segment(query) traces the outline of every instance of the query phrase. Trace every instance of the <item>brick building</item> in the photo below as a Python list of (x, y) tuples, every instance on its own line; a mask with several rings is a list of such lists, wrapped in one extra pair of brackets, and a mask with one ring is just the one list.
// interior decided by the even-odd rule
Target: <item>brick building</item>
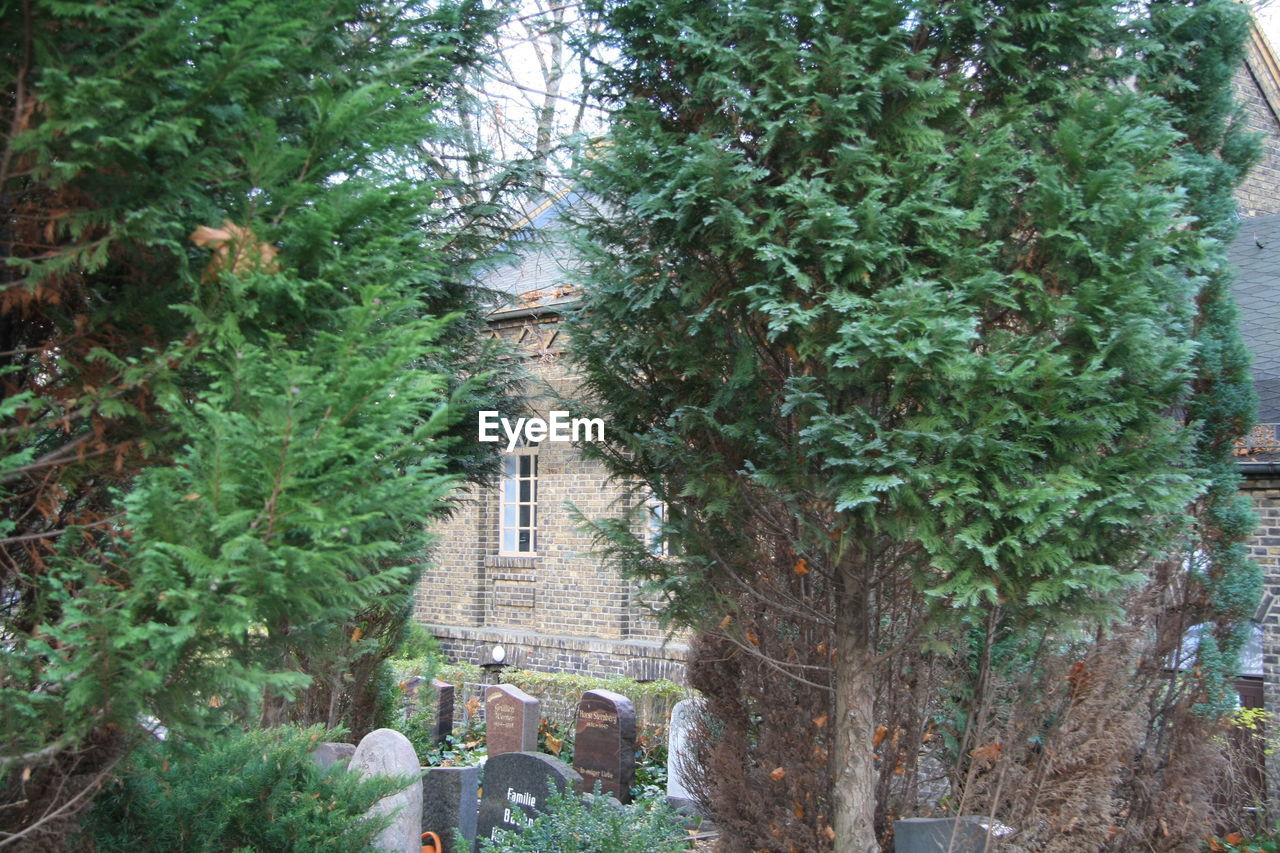
[[(1228, 255), (1237, 276), (1232, 289), (1240, 310), (1241, 330), (1252, 357), (1254, 386), (1259, 399), (1258, 426), (1242, 444), (1239, 468), (1244, 478), (1242, 489), (1250, 496), (1260, 524), (1249, 544), (1253, 556), (1264, 570), (1265, 594), (1254, 620), (1258, 623), (1257, 654), (1246, 654), (1241, 666), (1242, 699), (1249, 701), (1245, 691), (1260, 686), (1265, 707), (1274, 714), (1280, 711), (1280, 440), (1277, 431), (1280, 426), (1280, 65), (1263, 35), (1255, 28), (1250, 40), (1245, 64), (1236, 77), (1236, 89), (1251, 128), (1263, 134), (1263, 158), (1236, 193), (1242, 221), (1239, 234)], [(1275, 769), (1268, 767), (1269, 776), (1280, 778)]]
[[(502, 646), (507, 662), (541, 670), (623, 675), (641, 680), (664, 677), (682, 681), (687, 648), (682, 638), (667, 639), (633, 583), (625, 581), (593, 555), (592, 537), (573, 522), (570, 503), (588, 519), (618, 515), (638, 500), (609, 479), (604, 467), (583, 457), (572, 444), (548, 440), (504, 454), (499, 481), (489, 488), (469, 489), (454, 517), (437, 528), (442, 538), (416, 596), (415, 617), (440, 639), (447, 654), (454, 659), (485, 662), (496, 644)], [(506, 296), (489, 317), (489, 334), (514, 344), (529, 380), (524, 384), (531, 414), (549, 420), (551, 411), (566, 409), (554, 400), (572, 395), (577, 385), (567, 368), (559, 326), (561, 313), (573, 300), (562, 270), (569, 252), (555, 237), (556, 202), (533, 212), (515, 235), (520, 263), (490, 273), (479, 283)], [(572, 417), (602, 417), (607, 430), (608, 413), (572, 411)]]

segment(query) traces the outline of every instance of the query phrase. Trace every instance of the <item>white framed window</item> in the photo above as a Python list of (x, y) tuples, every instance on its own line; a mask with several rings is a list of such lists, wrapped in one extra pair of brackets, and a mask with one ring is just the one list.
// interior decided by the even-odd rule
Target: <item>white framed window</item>
[(537, 482), (538, 462), (537, 445), (519, 447), (515, 452), (502, 455), (501, 463), (499, 546), (499, 553), (506, 555), (531, 555), (537, 553)]
[(651, 555), (662, 557), (668, 555), (668, 548), (666, 540), (663, 534), (663, 529), (667, 516), (667, 505), (651, 492), (645, 500), (644, 531), (644, 541)]

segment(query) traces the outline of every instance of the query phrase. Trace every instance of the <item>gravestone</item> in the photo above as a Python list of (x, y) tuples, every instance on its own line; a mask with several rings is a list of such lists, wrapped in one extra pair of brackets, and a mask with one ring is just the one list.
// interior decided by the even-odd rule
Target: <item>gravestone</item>
[(375, 839), (374, 846), (379, 850), (394, 853), (421, 853), (420, 831), (422, 804), (422, 786), (418, 757), (412, 745), (404, 735), (394, 730), (383, 728), (371, 732), (361, 740), (350, 760), (349, 769), (364, 776), (414, 777), (411, 785), (380, 800), (371, 807), (369, 815), (396, 813), (391, 824)]
[(911, 818), (894, 821), (894, 853), (984, 853), (996, 850), (997, 846), (995, 839), (1009, 833), (1013, 830), (1000, 824), (994, 824), (987, 818), (975, 816), (962, 816), (951, 818)]
[[(475, 766), (465, 767), (439, 767), (425, 768), (423, 779), (423, 798), (421, 832), (435, 832), (444, 844), (444, 853), (469, 853), (476, 836), (479, 768)], [(460, 831), (468, 843), (461, 851), (454, 843), (455, 830)]]
[(489, 757), (509, 752), (536, 751), (540, 702), (514, 686), (502, 684), (489, 687), (486, 691), (485, 709), (487, 753)]
[(685, 771), (697, 772), (697, 766), (691, 766), (694, 762), (691, 745), (689, 739), (692, 726), (700, 709), (699, 701), (692, 699), (685, 699), (676, 703), (672, 710), (668, 733), (667, 784), (667, 795), (669, 803), (678, 810), (684, 812), (697, 811), (693, 795), (685, 778)]
[(435, 739), (437, 743), (443, 743), (453, 730), (454, 716), (454, 686), (450, 683), (437, 678), (432, 681), (437, 693), (435, 731)]
[(422, 676), (412, 676), (401, 682), (399, 686), (403, 694), (403, 711), (406, 719), (412, 718), (417, 712), (420, 686), (425, 680)]
[(311, 758), (322, 768), (326, 769), (336, 764), (344, 767), (348, 766), (351, 758), (355, 752), (356, 746), (348, 743), (326, 742), (316, 747), (311, 754)]
[(485, 764), (483, 794), (479, 810), (477, 830), (477, 849), (480, 840), (492, 838), (498, 829), (519, 831), (530, 821), (531, 816), (546, 811), (546, 799), (551, 790), (582, 792), (582, 777), (567, 764), (552, 756), (535, 752), (511, 752), (489, 757)]
[(626, 696), (606, 690), (598, 689), (585, 692), (580, 699), (576, 721), (573, 764), (582, 777), (586, 791), (594, 790), (595, 783), (599, 781), (602, 793), (613, 796), (623, 803), (630, 802), (630, 788), (634, 781), (635, 761), (636, 720), (632, 702)]

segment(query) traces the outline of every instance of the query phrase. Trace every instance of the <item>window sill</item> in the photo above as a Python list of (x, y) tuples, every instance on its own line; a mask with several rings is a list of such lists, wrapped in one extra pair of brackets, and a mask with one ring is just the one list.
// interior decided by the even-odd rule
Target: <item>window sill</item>
[(484, 558), (484, 564), (486, 568), (497, 569), (538, 569), (540, 565), (540, 557), (535, 554), (508, 555), (504, 554), (494, 555), (489, 555)]

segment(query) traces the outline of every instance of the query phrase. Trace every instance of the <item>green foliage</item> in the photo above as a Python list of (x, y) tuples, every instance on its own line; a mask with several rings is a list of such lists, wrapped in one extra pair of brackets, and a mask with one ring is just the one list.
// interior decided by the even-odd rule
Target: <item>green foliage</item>
[(651, 800), (665, 802), (667, 794), (667, 770), (668, 748), (664, 732), (654, 729), (650, 729), (637, 735), (635, 761), (635, 781), (631, 789), (632, 798), (636, 801)]
[(424, 766), (475, 766), (487, 755), (484, 722), (477, 716), (471, 717), (464, 726), (458, 727), (441, 742), (437, 743), (429, 730), (430, 720), (424, 715), (417, 715), (410, 719), (405, 734), (413, 743)]
[[(1249, 368), (1249, 357), (1238, 328), (1236, 303), (1230, 294), (1232, 272), (1215, 251), (1202, 254), (1192, 245), (1184, 255), (1202, 279), (1197, 305), (1194, 392), (1186, 404), (1186, 419), (1196, 435), (1192, 458), (1207, 488), (1195, 508), (1197, 526), (1187, 567), (1193, 584), (1187, 596), (1197, 612), (1182, 617), (1211, 623), (1213, 631), (1198, 648), (1200, 710), (1215, 717), (1231, 712), (1235, 700), (1232, 683), (1250, 620), (1262, 593), (1262, 574), (1242, 545), (1258, 522), (1248, 499), (1238, 492), (1241, 480), (1233, 453), (1235, 440), (1249, 431), (1255, 419), (1257, 403)], [(1156, 38), (1140, 78), (1141, 86), (1159, 94), (1171, 107), (1172, 120), (1190, 143), (1178, 152), (1186, 167), (1188, 202), (1201, 234), (1220, 240), (1234, 239), (1237, 228), (1233, 190), (1259, 158), (1259, 139), (1247, 131), (1231, 80), (1245, 58), (1242, 45), (1250, 22), (1240, 9), (1213, 3), (1164, 2), (1152, 3), (1149, 25)]]
[(633, 804), (624, 806), (601, 794), (598, 782), (594, 795), (585, 798), (569, 792), (563, 794), (553, 791), (548, 795), (545, 813), (537, 814), (522, 832), (501, 831), (497, 839), (480, 841), (480, 853), (675, 853), (686, 849), (686, 838), (680, 817), (664, 804)]
[(6, 265), (0, 312), (0, 356), (4, 521), (0, 682), (1, 804), (15, 827), (37, 826), (79, 792), (65, 774), (90, 781), (136, 733), (139, 715), (155, 715), (171, 726), (217, 726), (219, 715), (348, 724), (356, 736), (377, 722), (382, 662), (400, 641), (430, 521), (447, 513), (450, 489), (484, 467), (486, 457), (463, 422), (469, 410), (492, 407), (505, 379), (493, 373), (496, 355), (473, 334), (483, 317), (475, 293), (464, 284), (473, 251), (484, 250), (495, 215), (459, 183), (446, 187), (420, 143), (450, 138), (445, 105), (476, 63), (496, 14), (476, 2), (354, 2), (303, 8), (292, 2), (12, 3), (0, 9), (6, 113), (0, 191), (6, 202)]
[(320, 726), (304, 729), (287, 728), (224, 733), (201, 743), (180, 745), (172, 741), (143, 745), (127, 761), (120, 775), (98, 797), (86, 824), (85, 835), (95, 850), (142, 853), (181, 850), (193, 853), (240, 850), (358, 852), (371, 851), (378, 832), (391, 821), (389, 816), (366, 818), (366, 812), (376, 801), (402, 787), (406, 780), (363, 778), (337, 767), (324, 770), (309, 757), (312, 750), (328, 736)]
[(442, 656), (441, 647), (438, 639), (419, 623), (411, 622), (407, 627), (404, 639), (400, 643), (393, 657), (397, 659), (422, 661), (423, 671), (417, 673), (428, 679), (434, 677), (441, 661)]
[[(571, 324), (572, 348), (590, 395), (611, 412), (610, 446), (598, 449), (616, 476), (638, 482), (670, 506), (664, 532), (679, 558), (656, 558), (625, 525), (599, 525), (605, 548), (627, 573), (649, 580), (670, 602), (668, 617), (705, 630), (704, 660), (693, 672), (733, 731), (735, 758), (718, 744), (723, 779), (787, 765), (768, 805), (761, 785), (726, 783), (716, 810), (734, 842), (755, 848), (775, 843), (760, 826), (780, 827), (798, 846), (825, 847), (822, 815), (836, 809), (835, 834), (860, 850), (872, 843), (865, 804), (873, 789), (869, 724), (853, 735), (845, 726), (878, 711), (894, 678), (872, 679), (866, 658), (911, 649), (934, 628), (997, 615), (1011, 631), (1087, 613), (1112, 618), (1155, 560), (1180, 553), (1201, 518), (1196, 500), (1228, 493), (1226, 469), (1209, 470), (1199, 448), (1228, 444), (1247, 395), (1210, 387), (1218, 372), (1210, 341), (1228, 340), (1229, 318), (1209, 332), (1205, 306), (1220, 310), (1230, 189), (1248, 163), (1247, 145), (1226, 131), (1231, 98), (1221, 84), (1244, 30), (1230, 3), (1153, 3), (1149, 22), (1121, 4), (1099, 0), (1069, 4), (732, 2), (596, 2), (605, 24), (597, 93), (613, 109), (609, 138), (585, 163), (579, 181), (595, 203), (579, 208), (583, 298)], [(1254, 586), (1227, 561), (1233, 544), (1214, 557), (1227, 610), (1242, 613)], [(1189, 429), (1169, 414), (1212, 401), (1237, 407), (1214, 426), (1197, 413)], [(834, 762), (804, 767), (796, 757), (835, 747)], [(1239, 346), (1228, 344), (1221, 363), (1239, 380)], [(826, 712), (839, 748), (807, 721)], [(829, 774), (817, 795), (801, 797), (806, 781)], [(793, 802), (804, 802), (802, 827), (792, 823)], [(1239, 638), (1224, 624), (1219, 647)], [(1171, 32), (1187, 24), (1206, 38)]]

